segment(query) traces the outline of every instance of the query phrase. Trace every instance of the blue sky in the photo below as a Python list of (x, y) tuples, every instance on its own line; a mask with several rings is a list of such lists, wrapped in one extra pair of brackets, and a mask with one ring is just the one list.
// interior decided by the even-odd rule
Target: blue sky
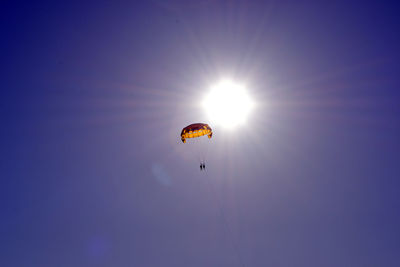
[[(398, 266), (400, 262), (399, 163), (400, 142), (399, 73), (400, 48), (398, 5), (388, 1), (337, 1), (330, 3), (314, 1), (151, 1), (78, 3), (5, 1), (1, 6), (1, 49), (0, 110), (2, 125), (1, 138), (0, 183), (0, 266), (365, 266)], [(205, 112), (197, 106), (209, 86), (225, 77), (244, 83), (258, 104), (247, 124), (233, 131), (213, 126), (214, 134), (207, 155), (207, 170), (201, 173), (192, 151), (180, 142), (179, 133), (187, 124), (206, 121)]]

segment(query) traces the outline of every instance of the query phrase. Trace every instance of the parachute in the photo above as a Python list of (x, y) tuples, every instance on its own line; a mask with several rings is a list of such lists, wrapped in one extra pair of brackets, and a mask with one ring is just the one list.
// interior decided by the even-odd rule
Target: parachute
[(195, 138), (200, 137), (206, 135), (210, 138), (212, 137), (212, 131), (211, 127), (207, 124), (201, 123), (197, 123), (189, 125), (182, 129), (181, 135), (181, 139), (183, 143), (186, 143), (186, 138)]
[(213, 132), (211, 128), (208, 124), (202, 123), (196, 123), (187, 126), (181, 130), (181, 140), (183, 143), (187, 143), (187, 139), (191, 140), (189, 141), (190, 145), (192, 148), (194, 153), (197, 157), (200, 162), (200, 170), (205, 170), (205, 158), (209, 143), (207, 140), (206, 135), (211, 140)]

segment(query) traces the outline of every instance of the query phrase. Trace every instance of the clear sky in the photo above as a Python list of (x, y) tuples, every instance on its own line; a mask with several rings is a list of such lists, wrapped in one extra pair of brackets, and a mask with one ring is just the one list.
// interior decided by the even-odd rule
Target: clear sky
[[(137, 1), (63, 1), (5, 1), (1, 2), (0, 143), (0, 265), (9, 267), (32, 266), (44, 267), (131, 266), (361, 266), (400, 267), (400, 72), (400, 27), (399, 6), (392, 1), (154, 1)], [(207, 157), (207, 171), (200, 172), (198, 163), (179, 137), (181, 129), (191, 123), (208, 121), (199, 103), (211, 85), (224, 77), (244, 83), (257, 104), (245, 125), (231, 130), (215, 127)]]

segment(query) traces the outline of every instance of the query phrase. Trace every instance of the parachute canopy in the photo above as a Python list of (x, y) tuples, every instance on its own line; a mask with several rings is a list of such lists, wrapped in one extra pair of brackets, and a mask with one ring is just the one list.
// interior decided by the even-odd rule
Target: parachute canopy
[(200, 137), (206, 135), (208, 135), (208, 139), (212, 137), (212, 131), (211, 127), (207, 124), (203, 123), (197, 123), (189, 125), (182, 129), (181, 135), (181, 139), (184, 144), (186, 142), (186, 138), (195, 138)]

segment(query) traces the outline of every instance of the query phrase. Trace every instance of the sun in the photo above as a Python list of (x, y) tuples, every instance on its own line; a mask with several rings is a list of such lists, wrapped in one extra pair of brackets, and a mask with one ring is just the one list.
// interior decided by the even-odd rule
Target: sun
[(225, 128), (234, 128), (245, 123), (254, 106), (254, 103), (248, 94), (245, 87), (230, 80), (222, 80), (211, 88), (210, 92), (206, 95), (202, 103), (203, 107), (207, 114), (210, 122), (214, 125), (219, 125)]

